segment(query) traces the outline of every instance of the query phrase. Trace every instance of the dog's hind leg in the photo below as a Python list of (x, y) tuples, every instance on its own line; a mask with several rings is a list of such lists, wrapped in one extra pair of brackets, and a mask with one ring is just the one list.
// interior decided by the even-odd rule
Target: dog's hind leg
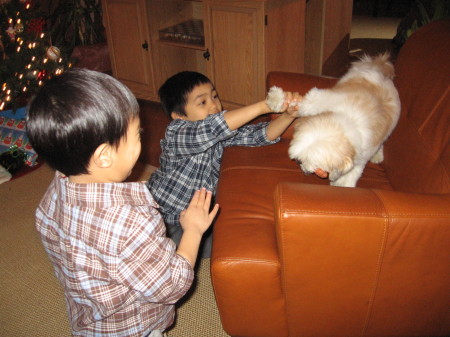
[(381, 145), (377, 152), (374, 154), (370, 160), (371, 163), (377, 164), (381, 163), (384, 159), (383, 150), (383, 145)]

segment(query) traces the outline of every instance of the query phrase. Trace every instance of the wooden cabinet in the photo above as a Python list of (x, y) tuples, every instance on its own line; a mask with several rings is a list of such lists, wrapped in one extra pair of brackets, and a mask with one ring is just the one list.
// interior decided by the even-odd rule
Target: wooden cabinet
[(107, 37), (112, 67), (113, 75), (129, 87), (138, 98), (153, 100), (156, 99), (154, 76), (152, 61), (150, 50), (151, 41), (149, 35), (146, 0), (107, 0), (102, 2), (102, 6), (105, 24), (107, 28)]
[(223, 104), (241, 104), (248, 105), (262, 98), (264, 87), (264, 14), (264, 2), (242, 2), (238, 4), (223, 2), (206, 2), (206, 18), (207, 28), (205, 33), (212, 60), (207, 63), (208, 75), (215, 85)]
[(268, 72), (274, 70), (282, 70), (296, 72), (303, 72), (304, 66), (304, 37), (305, 1), (223, 1), (206, 0), (205, 5), (205, 21), (207, 25), (205, 30), (206, 42), (211, 54), (212, 62), (208, 62), (208, 75), (215, 84), (224, 105), (232, 106), (251, 104), (264, 98), (266, 93), (265, 84), (265, 79)]
[(308, 0), (306, 10), (306, 35), (305, 58), (305, 72), (318, 75), (326, 75), (336, 77), (343, 75), (347, 69), (349, 61), (349, 55), (348, 51), (352, 19), (353, 0)]
[[(168, 77), (180, 71), (186, 70), (197, 71), (205, 74), (214, 82), (225, 108), (229, 108), (253, 103), (265, 97), (265, 79), (268, 72), (272, 70), (304, 72), (305, 20), (306, 0), (255, 0), (251, 1), (219, 0), (188, 1), (184, 0), (103, 0), (104, 17), (114, 76), (130, 87), (137, 97), (150, 100), (157, 100), (157, 90)], [(204, 41), (201, 45), (162, 40), (159, 31), (189, 20), (203, 20)]]

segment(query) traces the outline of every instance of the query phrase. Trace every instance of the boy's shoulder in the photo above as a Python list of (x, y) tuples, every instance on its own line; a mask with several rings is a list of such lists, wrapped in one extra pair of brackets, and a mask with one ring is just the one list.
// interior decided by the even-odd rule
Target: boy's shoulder
[(97, 208), (104, 208), (128, 205), (131, 206), (151, 206), (157, 208), (158, 206), (151, 195), (146, 185), (146, 181), (132, 182), (102, 183), (89, 183), (83, 184), (70, 182), (68, 178), (56, 170), (53, 181), (50, 184), (44, 197), (53, 199), (56, 198), (60, 201), (64, 202), (68, 205), (76, 207)]
[[(54, 179), (40, 203), (36, 213), (37, 227), (39, 232), (47, 233), (48, 226), (54, 227), (59, 232), (68, 226), (71, 228), (71, 236), (86, 243), (92, 235), (103, 237), (100, 241), (104, 243), (103, 248), (110, 249), (118, 239), (126, 241), (133, 237), (147, 237), (151, 235), (164, 236), (165, 229), (162, 223), (162, 219), (158, 210), (159, 206), (153, 198), (144, 182), (131, 182), (108, 184), (76, 184), (68, 182), (67, 178), (60, 174), (56, 174)], [(56, 223), (47, 219), (59, 219)], [(103, 228), (99, 233), (98, 228)]]
[(198, 130), (198, 132), (208, 132), (211, 130), (222, 131), (229, 130), (228, 124), (226, 122), (224, 116), (225, 111), (221, 111), (221, 112), (209, 115), (205, 119), (194, 121), (183, 119), (175, 119), (171, 121), (168, 125), (166, 129), (166, 136), (172, 136), (181, 132), (185, 132), (191, 135), (193, 130)]

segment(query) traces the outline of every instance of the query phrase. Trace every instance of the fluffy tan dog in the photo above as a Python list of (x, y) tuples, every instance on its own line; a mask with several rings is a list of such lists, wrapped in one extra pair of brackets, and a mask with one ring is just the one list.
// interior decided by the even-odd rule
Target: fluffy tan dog
[[(296, 122), (294, 136), (290, 144), (289, 153), (290, 158), (298, 161), (304, 173), (314, 173), (323, 178), (329, 178), (331, 185), (349, 187), (354, 187), (359, 179), (367, 162), (380, 163), (383, 159), (383, 144), (396, 126), (400, 112), (400, 103), (397, 91), (392, 81), (394, 74), (394, 68), (389, 59), (389, 54), (386, 53), (375, 57), (365, 56), (358, 61), (353, 63), (349, 70), (332, 89), (311, 89), (299, 104), (299, 116), (303, 117)], [(266, 102), (275, 112), (279, 107), (280, 98), (285, 97), (281, 88), (273, 87), (269, 92)]]

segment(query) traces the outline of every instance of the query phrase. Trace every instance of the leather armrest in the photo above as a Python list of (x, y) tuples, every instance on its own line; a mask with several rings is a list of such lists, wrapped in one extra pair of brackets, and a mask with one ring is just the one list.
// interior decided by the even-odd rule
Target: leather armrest
[[(320, 322), (324, 320), (342, 323), (342, 335), (359, 335), (369, 314), (374, 321), (388, 321), (397, 315), (395, 322), (408, 322), (405, 311), (398, 311), (398, 298), (404, 301), (403, 307), (413, 308), (434, 307), (437, 316), (446, 312), (450, 274), (448, 269), (450, 236), (450, 195), (434, 195), (403, 193), (394, 191), (339, 187), (293, 183), (281, 183), (276, 187), (274, 199), (277, 241), (282, 273), (282, 282), (286, 298), (288, 317), (299, 320), (299, 331), (291, 331), (293, 335), (330, 335)], [(325, 330), (318, 331), (319, 326)]]

